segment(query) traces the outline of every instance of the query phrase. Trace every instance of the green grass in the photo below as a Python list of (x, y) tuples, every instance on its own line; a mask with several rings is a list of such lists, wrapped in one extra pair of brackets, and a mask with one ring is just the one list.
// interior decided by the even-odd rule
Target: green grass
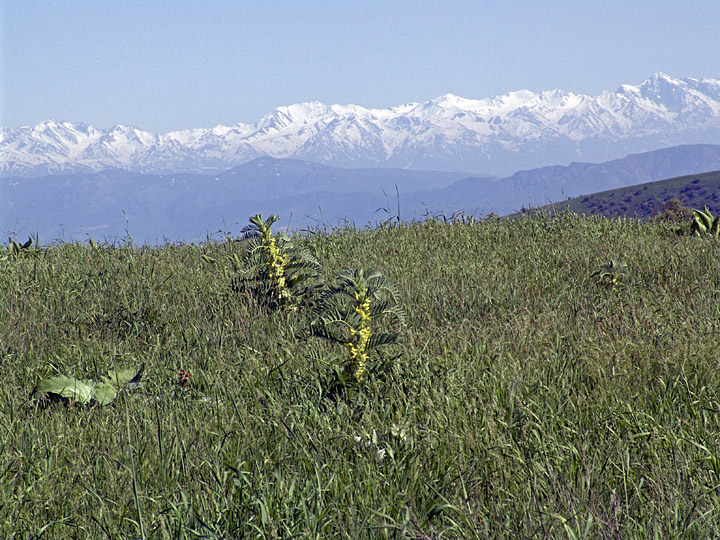
[[(385, 377), (371, 378), (365, 388), (349, 399), (330, 398), (331, 368), (307, 355), (330, 344), (299, 339), (310, 321), (304, 312), (272, 311), (233, 291), (231, 255), (242, 255), (243, 245), (229, 240), (200, 246), (141, 247), (60, 245), (0, 263), (0, 538), (166, 539), (171, 538), (720, 538), (720, 244), (709, 239), (678, 235), (661, 223), (568, 216), (486, 221), (470, 225), (429, 223), (309, 235), (303, 242), (331, 274), (345, 268), (379, 269), (399, 286), (408, 318), (402, 344), (390, 347), (402, 355)], [(145, 363), (144, 387), (101, 408), (39, 403), (30, 394), (38, 380), (59, 373), (80, 378), (99, 377), (114, 367)], [(591, 275), (611, 259), (627, 263), (627, 283), (601, 285)], [(177, 386), (179, 369), (191, 372), (190, 386)]]

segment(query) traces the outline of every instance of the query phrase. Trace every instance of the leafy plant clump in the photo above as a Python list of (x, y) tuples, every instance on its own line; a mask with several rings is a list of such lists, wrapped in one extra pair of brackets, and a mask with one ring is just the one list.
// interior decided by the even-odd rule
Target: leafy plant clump
[[(659, 213), (649, 218), (648, 222), (654, 222), (679, 225), (686, 225), (693, 217), (694, 213), (692, 208), (685, 206), (681, 200), (676, 197), (672, 197), (665, 202), (662, 206)], [(684, 229), (680, 228), (675, 231), (679, 234), (682, 234)]]
[(40, 251), (40, 247), (32, 247), (33, 241), (32, 237), (29, 237), (27, 241), (21, 244), (16, 242), (10, 238), (9, 241), (9, 252), (1, 257), (0, 260), (9, 260), (16, 259), (22, 256), (37, 255)]
[(593, 273), (592, 276), (596, 278), (597, 283), (608, 287), (612, 287), (628, 281), (627, 264), (623, 262), (619, 262), (612, 260), (601, 266), (599, 270)]
[(706, 233), (717, 239), (720, 237), (720, 215), (714, 217), (706, 205), (704, 210), (695, 209), (692, 226), (692, 231), (699, 236)]
[(98, 382), (88, 379), (81, 380), (63, 375), (54, 376), (40, 381), (33, 390), (33, 395), (37, 397), (49, 397), (57, 399), (65, 399), (85, 405), (94, 404), (103, 406), (112, 402), (123, 389), (128, 389), (138, 384), (144, 368), (144, 364), (137, 368), (131, 368), (112, 370)]
[(343, 368), (342, 374), (344, 382), (354, 380), (358, 383), (363, 383), (370, 371), (370, 354), (382, 346), (396, 343), (399, 339), (399, 333), (392, 331), (381, 332), (377, 330), (384, 320), (392, 324), (401, 325), (405, 324), (405, 313), (399, 301), (399, 294), (396, 286), (387, 279), (378, 271), (367, 273), (361, 268), (354, 270), (348, 270), (338, 273), (334, 283), (327, 287), (321, 296), (315, 310), (316, 318), (312, 325), (310, 335), (343, 345), (347, 351), (347, 356), (340, 362)]
[(240, 284), (247, 287), (255, 296), (264, 300), (272, 306), (281, 306), (296, 305), (304, 300), (309, 300), (322, 284), (322, 266), (307, 250), (296, 245), (285, 233), (273, 234), (272, 225), (280, 219), (274, 213), (265, 221), (260, 213), (250, 218), (250, 224), (243, 229), (241, 239), (248, 242), (247, 251), (239, 265), (241, 274)]

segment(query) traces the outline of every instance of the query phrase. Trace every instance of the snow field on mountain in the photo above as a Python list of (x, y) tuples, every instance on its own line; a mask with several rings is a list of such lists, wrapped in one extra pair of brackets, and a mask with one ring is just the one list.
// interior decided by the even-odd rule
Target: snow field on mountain
[(622, 84), (616, 92), (604, 92), (596, 97), (557, 90), (536, 93), (524, 89), (487, 99), (470, 99), (448, 94), (423, 103), (410, 103), (386, 109), (370, 109), (357, 105), (328, 105), (312, 102), (281, 106), (255, 123), (156, 134), (124, 124), (103, 130), (83, 123), (49, 121), (33, 126), (2, 130), (0, 174), (4, 176), (34, 176), (80, 170), (96, 171), (115, 167), (137, 172), (195, 172), (227, 169), (261, 156), (303, 159), (344, 167), (397, 167), (496, 173), (578, 160), (596, 161), (626, 156), (629, 142), (632, 151), (645, 151), (678, 144), (715, 143), (720, 139), (720, 79), (678, 79), (659, 73), (637, 86)]

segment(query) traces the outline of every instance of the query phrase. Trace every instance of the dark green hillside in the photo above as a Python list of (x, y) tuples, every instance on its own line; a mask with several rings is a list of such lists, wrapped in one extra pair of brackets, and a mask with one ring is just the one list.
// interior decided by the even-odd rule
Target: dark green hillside
[(658, 215), (670, 199), (677, 198), (684, 206), (701, 209), (706, 206), (715, 214), (720, 211), (720, 171), (716, 171), (679, 177), (595, 193), (571, 199), (532, 210), (557, 212), (567, 210), (581, 214), (602, 215), (606, 217), (634, 217), (643, 219)]

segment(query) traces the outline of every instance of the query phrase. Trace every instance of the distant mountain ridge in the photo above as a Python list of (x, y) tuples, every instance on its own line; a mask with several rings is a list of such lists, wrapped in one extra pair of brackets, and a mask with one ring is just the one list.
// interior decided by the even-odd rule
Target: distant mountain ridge
[(460, 180), (450, 186), (428, 191), (408, 194), (405, 198), (405, 208), (427, 208), (434, 212), (449, 214), (458, 211), (463, 211), (468, 214), (490, 214), (506, 215), (528, 208), (564, 201), (568, 198), (690, 174), (697, 174), (720, 169), (720, 145), (685, 145), (637, 154), (632, 154), (623, 158), (602, 163), (573, 163), (568, 166), (553, 166), (518, 172), (506, 178), (486, 180), (473, 177)]
[(678, 79), (659, 73), (638, 85), (622, 85), (614, 92), (604, 92), (596, 97), (557, 90), (538, 93), (522, 90), (487, 99), (468, 99), (448, 94), (423, 103), (411, 103), (387, 109), (371, 109), (355, 105), (326, 105), (318, 102), (302, 103), (278, 108), (255, 123), (157, 134), (122, 125), (104, 131), (83, 123), (49, 121), (33, 126), (0, 130), (0, 175), (5, 177), (94, 172), (114, 168), (140, 173), (219, 172), (263, 156), (305, 160), (337, 167), (391, 167), (421, 170), (463, 170), (475, 173), (509, 172), (577, 161), (602, 161), (673, 145), (720, 142), (720, 79)]
[(392, 169), (340, 169), (305, 161), (263, 157), (221, 173), (210, 175), (179, 173), (168, 175), (140, 174), (120, 170), (70, 175), (51, 175), (39, 178), (16, 177), (0, 179), (0, 235), (25, 235), (39, 233), (43, 242), (59, 239), (71, 240), (124, 238), (128, 232), (136, 242), (161, 244), (165, 241), (197, 241), (219, 231), (237, 234), (251, 215), (277, 213), (283, 219), (278, 225), (294, 229), (323, 224), (334, 226), (348, 222), (363, 226), (397, 216), (406, 221), (464, 210), (465, 214), (508, 214), (525, 208), (587, 194), (685, 175), (720, 170), (720, 145), (687, 145), (634, 155), (601, 164), (575, 163), (565, 167), (547, 167), (518, 173), (503, 179), (472, 176), (462, 173)]

